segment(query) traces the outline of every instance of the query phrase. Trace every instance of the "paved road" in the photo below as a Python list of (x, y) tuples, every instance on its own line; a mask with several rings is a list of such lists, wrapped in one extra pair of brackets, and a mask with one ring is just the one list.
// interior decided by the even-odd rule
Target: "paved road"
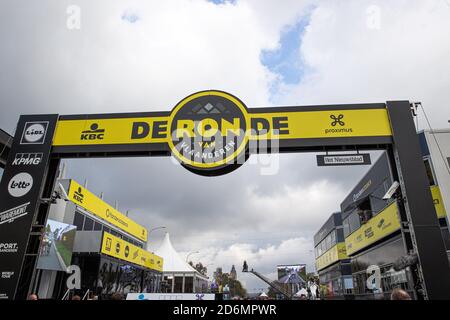
[(50, 254), (45, 256), (40, 256), (37, 268), (41, 269), (52, 270), (56, 270), (60, 271), (65, 270), (66, 266), (65, 265), (61, 265), (59, 258), (58, 259), (56, 248), (54, 242), (53, 242), (50, 249)]

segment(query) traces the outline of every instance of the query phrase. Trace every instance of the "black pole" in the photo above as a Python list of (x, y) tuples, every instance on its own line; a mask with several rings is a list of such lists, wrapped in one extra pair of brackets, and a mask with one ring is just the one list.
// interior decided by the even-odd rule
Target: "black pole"
[(422, 290), (417, 293), (425, 299), (434, 300), (450, 299), (450, 267), (438, 219), (436, 214), (422, 157), (418, 138), (411, 111), (410, 103), (406, 101), (386, 102), (393, 135), (393, 153), (396, 165), (393, 169), (398, 177), (401, 187), (401, 195), (404, 211), (401, 215), (402, 229), (409, 254), (417, 254), (419, 262), (417, 266), (417, 277)]

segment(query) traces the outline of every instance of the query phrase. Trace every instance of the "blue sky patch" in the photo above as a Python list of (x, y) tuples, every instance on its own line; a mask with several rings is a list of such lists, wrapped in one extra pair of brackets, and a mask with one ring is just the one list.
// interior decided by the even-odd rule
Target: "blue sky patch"
[(123, 13), (121, 17), (122, 20), (128, 22), (132, 24), (137, 22), (139, 20), (139, 16), (137, 14), (130, 11), (127, 11)]
[(287, 84), (295, 84), (300, 82), (304, 73), (304, 66), (302, 63), (300, 53), (300, 48), (303, 34), (306, 27), (309, 23), (309, 17), (301, 20), (296, 24), (287, 28), (282, 33), (280, 41), (280, 47), (276, 50), (267, 50), (262, 52), (260, 58), (262, 63), (272, 72), (278, 74), (282, 77), (282, 81)]

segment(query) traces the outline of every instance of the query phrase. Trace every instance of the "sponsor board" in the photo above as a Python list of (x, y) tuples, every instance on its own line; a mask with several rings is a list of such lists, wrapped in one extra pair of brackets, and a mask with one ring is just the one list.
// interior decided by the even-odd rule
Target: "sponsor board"
[(41, 204), (39, 198), (50, 196), (42, 193), (44, 189), (42, 185), (48, 173), (49, 156), (51, 151), (51, 145), (58, 115), (22, 115), (19, 120), (6, 165), (0, 185), (0, 270), (5, 271), (0, 278), (0, 298), (7, 299), (26, 299), (27, 284), (19, 283), (21, 273), (33, 273), (33, 264), (24, 264), (26, 248), (39, 248), (38, 238), (29, 236), (35, 213)]
[(101, 249), (100, 253), (119, 259), (150, 269), (162, 272), (163, 262), (162, 258), (128, 242), (111, 234), (107, 232), (103, 232), (103, 236)]
[(102, 219), (119, 228), (129, 234), (143, 241), (147, 241), (147, 229), (132, 220), (98, 197), (75, 181), (70, 179), (70, 184), (68, 194), (70, 200), (77, 205), (87, 210), (94, 215)]
[(20, 144), (42, 144), (44, 143), (49, 123), (48, 121), (33, 121), (31, 122), (26, 122), (24, 128), (21, 139)]
[(15, 156), (13, 162), (12, 160), (12, 165), (15, 166), (35, 166), (39, 165), (42, 161), (43, 155), (43, 153), (17, 153)]
[(443, 202), (442, 196), (440, 190), (441, 189), (437, 186), (431, 186), (430, 189), (432, 195), (433, 201), (438, 218), (446, 218), (447, 215), (446, 212)]
[(396, 202), (391, 204), (346, 238), (345, 237), (346, 253), (350, 255), (382, 239), (400, 229), (400, 221), (398, 215), (398, 206)]
[(348, 257), (346, 251), (346, 247), (345, 243), (337, 243), (337, 244), (317, 258), (316, 259), (316, 270), (319, 271), (327, 267), (340, 260), (347, 259), (348, 259)]
[(289, 146), (304, 146), (313, 143), (323, 145), (316, 139), (374, 137), (391, 137), (392, 134), (386, 108), (382, 106), (378, 108), (356, 109), (351, 107), (339, 106), (329, 110), (296, 107), (248, 109), (241, 100), (225, 91), (210, 90), (195, 93), (183, 99), (169, 112), (160, 112), (135, 114), (83, 117), (70, 116), (61, 118), (58, 122), (53, 145), (58, 152), (83, 152), (89, 146), (104, 147), (89, 150), (105, 150), (112, 153), (118, 150), (152, 150), (156, 152), (171, 154), (186, 168), (198, 174), (211, 175), (223, 174), (234, 170), (246, 160), (253, 141), (261, 150), (263, 143), (256, 142), (277, 140), (282, 148), (284, 143)]
[(215, 294), (205, 293), (128, 293), (126, 299), (127, 300), (159, 300), (189, 300), (193, 301), (198, 300), (215, 300)]
[(30, 202), (26, 203), (18, 206), (7, 210), (0, 213), (0, 225), (6, 223), (10, 223), (19, 218), (24, 216), (28, 214), (28, 213), (27, 209), (30, 204)]
[(13, 242), (9, 243), (0, 243), (0, 254), (5, 253), (17, 253), (18, 249), (18, 244)]
[(11, 178), (8, 184), (8, 191), (10, 195), (16, 198), (19, 198), (24, 196), (30, 191), (33, 186), (33, 178), (30, 174), (25, 172), (22, 172), (15, 175), (15, 176)]

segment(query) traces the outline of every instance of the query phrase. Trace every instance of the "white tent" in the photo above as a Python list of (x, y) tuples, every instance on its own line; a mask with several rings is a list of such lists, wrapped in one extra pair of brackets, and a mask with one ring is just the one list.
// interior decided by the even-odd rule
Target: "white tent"
[(259, 297), (262, 298), (268, 298), (268, 295), (264, 292), (262, 292)]
[(178, 253), (174, 248), (171, 242), (169, 233), (166, 233), (163, 241), (159, 248), (155, 252), (155, 254), (163, 258), (163, 274), (172, 273), (179, 273), (196, 275), (196, 277), (207, 280), (209, 278), (201, 274), (186, 262)]
[(184, 261), (175, 249), (174, 249), (170, 239), (169, 233), (166, 233), (163, 241), (159, 248), (155, 252), (155, 254), (163, 258), (163, 272), (196, 272), (196, 270), (189, 265), (185, 260)]

